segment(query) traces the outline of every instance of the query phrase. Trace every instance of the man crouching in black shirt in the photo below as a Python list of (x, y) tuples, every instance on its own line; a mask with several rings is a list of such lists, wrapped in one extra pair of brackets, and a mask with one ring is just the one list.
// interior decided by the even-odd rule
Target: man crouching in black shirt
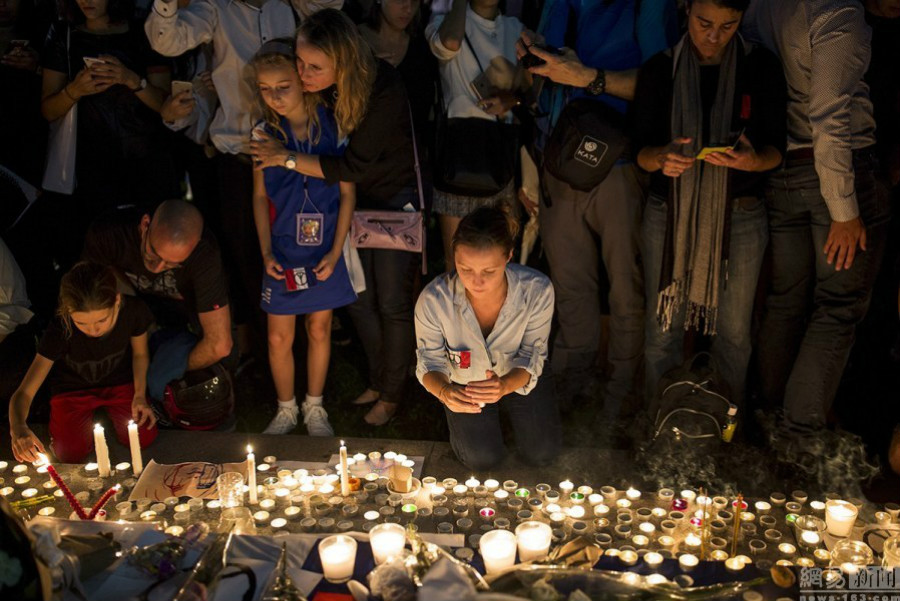
[(93, 223), (87, 235), (82, 259), (112, 266), (120, 278), (148, 303), (162, 329), (156, 332), (151, 339), (152, 358), (148, 376), (148, 392), (151, 399), (161, 402), (166, 384), (182, 377), (186, 372), (206, 368), (229, 356), (232, 349), (231, 320), (228, 303), (227, 284), (217, 243), (211, 232), (204, 227), (202, 214), (192, 205), (182, 200), (169, 200), (161, 204), (151, 216), (134, 209), (119, 209), (103, 216)]

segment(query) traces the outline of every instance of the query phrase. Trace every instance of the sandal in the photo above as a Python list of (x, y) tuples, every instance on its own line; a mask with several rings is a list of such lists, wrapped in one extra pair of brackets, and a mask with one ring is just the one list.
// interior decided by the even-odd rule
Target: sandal
[(374, 426), (381, 426), (389, 422), (394, 416), (397, 411), (399, 405), (397, 403), (378, 400), (377, 402), (367, 414), (364, 419), (367, 424)]
[(367, 388), (364, 392), (351, 402), (351, 404), (356, 405), (364, 405), (372, 403), (378, 401), (380, 397), (380, 392), (377, 391), (370, 388)]

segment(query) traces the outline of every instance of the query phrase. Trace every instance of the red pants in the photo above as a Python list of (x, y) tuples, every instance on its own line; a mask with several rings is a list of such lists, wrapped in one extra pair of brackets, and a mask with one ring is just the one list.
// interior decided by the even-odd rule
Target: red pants
[[(57, 458), (63, 463), (81, 463), (94, 448), (93, 427), (94, 412), (100, 408), (104, 409), (112, 422), (118, 441), (127, 447), (129, 446), (127, 426), (132, 417), (131, 407), (134, 395), (133, 383), (118, 386), (68, 392), (53, 396), (50, 402), (51, 409), (49, 426), (53, 451)], [(138, 427), (140, 446), (145, 447), (154, 441), (159, 432), (155, 425), (151, 428)]]

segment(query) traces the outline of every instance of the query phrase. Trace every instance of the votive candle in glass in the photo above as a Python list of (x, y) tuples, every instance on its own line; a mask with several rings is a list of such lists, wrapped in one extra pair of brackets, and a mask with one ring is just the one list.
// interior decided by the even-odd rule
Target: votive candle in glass
[(327, 537), (320, 542), (318, 550), (324, 574), (325, 579), (333, 583), (343, 583), (349, 581), (352, 577), (355, 564), (357, 544), (355, 540), (347, 535), (340, 534)]
[(552, 535), (552, 530), (550, 526), (544, 522), (532, 521), (526, 521), (517, 526), (515, 533), (519, 555), (519, 558), (521, 562), (543, 559), (549, 551)]
[(376, 565), (383, 563), (401, 554), (406, 544), (406, 535), (405, 528), (399, 524), (387, 523), (382, 524), (378, 524), (369, 531), (369, 538), (373, 555)]
[(507, 530), (492, 530), (482, 536), (479, 543), (479, 549), (482, 556), (487, 574), (497, 573), (514, 566), (517, 547), (516, 535)]

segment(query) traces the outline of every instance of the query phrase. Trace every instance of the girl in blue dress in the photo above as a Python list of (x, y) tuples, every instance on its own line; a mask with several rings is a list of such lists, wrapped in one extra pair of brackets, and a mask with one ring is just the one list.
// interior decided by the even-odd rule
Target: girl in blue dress
[(322, 404), (324, 387), (330, 358), (332, 309), (351, 304), (356, 298), (342, 253), (355, 204), (355, 189), (352, 183), (327, 184), (323, 179), (306, 176), (296, 171), (296, 154), (338, 155), (343, 152), (333, 115), (312, 96), (304, 94), (295, 64), (293, 39), (282, 39), (265, 43), (253, 60), (264, 120), (254, 129), (254, 214), (264, 265), (261, 307), (268, 315), (268, 336), (270, 365), (278, 399), (278, 411), (264, 433), (285, 434), (297, 424), (298, 408), (295, 395), (293, 343), (297, 315), (303, 315), (308, 338), (307, 393), (302, 408), (304, 422), (310, 435), (331, 436), (333, 432)]

